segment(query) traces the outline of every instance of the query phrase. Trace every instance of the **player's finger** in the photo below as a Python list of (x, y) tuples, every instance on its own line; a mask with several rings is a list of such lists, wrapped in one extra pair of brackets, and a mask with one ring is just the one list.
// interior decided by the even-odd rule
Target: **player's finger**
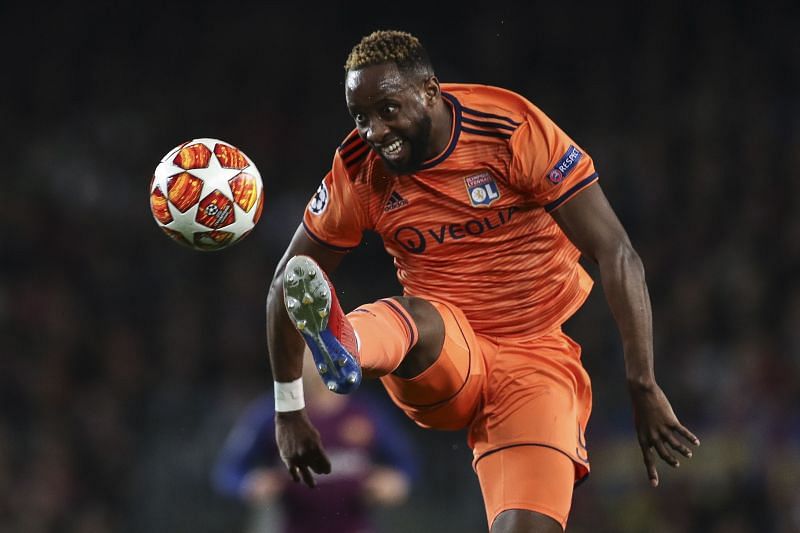
[(657, 487), (659, 483), (659, 479), (655, 463), (655, 455), (652, 447), (645, 443), (642, 443), (641, 447), (644, 461), (650, 483), (652, 487)]
[(319, 474), (329, 474), (331, 471), (331, 465), (328, 457), (321, 450), (318, 454), (311, 458), (310, 465), (313, 471)]
[(300, 478), (298, 472), (299, 468), (295, 465), (290, 465), (288, 468), (289, 472), (292, 477), (294, 482), (299, 482)]
[(680, 466), (679, 461), (672, 454), (660, 438), (657, 437), (653, 439), (653, 444), (659, 456), (666, 462), (672, 466), (676, 468)]
[(686, 440), (690, 442), (696, 446), (700, 446), (700, 440), (691, 432), (685, 427), (679, 423), (674, 426), (674, 430), (683, 436)]
[(672, 431), (668, 429), (664, 429), (661, 435), (664, 440), (676, 451), (688, 458), (692, 458), (692, 451), (685, 445), (676, 438)]
[(315, 481), (308, 467), (307, 466), (298, 467), (302, 476), (304, 483), (310, 487), (310, 488), (314, 488), (316, 485)]

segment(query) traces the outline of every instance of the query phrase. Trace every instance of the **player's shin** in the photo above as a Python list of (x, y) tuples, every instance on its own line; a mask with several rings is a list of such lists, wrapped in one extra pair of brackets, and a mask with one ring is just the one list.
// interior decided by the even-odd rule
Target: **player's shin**
[(419, 338), (418, 330), (414, 321), (407, 311), (397, 301), (390, 299), (383, 299), (373, 303), (363, 305), (348, 314), (347, 317), (355, 330), (359, 345), (359, 352), (364, 375), (368, 377), (379, 377), (389, 374), (398, 368), (406, 355), (414, 346)]

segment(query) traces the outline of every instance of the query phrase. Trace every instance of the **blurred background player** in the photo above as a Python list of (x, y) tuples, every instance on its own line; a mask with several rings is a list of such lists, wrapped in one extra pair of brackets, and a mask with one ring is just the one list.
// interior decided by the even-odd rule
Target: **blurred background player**
[(334, 472), (322, 479), (313, 491), (291, 482), (280, 461), (274, 433), (274, 402), (271, 394), (255, 399), (240, 418), (230, 434), (219, 456), (213, 472), (213, 483), (217, 491), (246, 503), (253, 509), (248, 533), (316, 533), (322, 531), (332, 531), (344, 533), (369, 533), (375, 531), (370, 514), (375, 507), (394, 507), (406, 501), (416, 468), (414, 453), (407, 437), (378, 401), (374, 401), (367, 392), (360, 392), (352, 396), (332, 395), (314, 373), (313, 363), (308, 355), (304, 382), (309, 414), (327, 445)]

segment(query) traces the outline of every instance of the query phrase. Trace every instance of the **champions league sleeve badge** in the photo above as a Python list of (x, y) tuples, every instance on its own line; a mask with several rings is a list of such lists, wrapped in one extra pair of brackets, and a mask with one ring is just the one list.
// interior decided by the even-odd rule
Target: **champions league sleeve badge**
[(308, 205), (308, 210), (314, 215), (318, 216), (322, 214), (328, 205), (329, 195), (327, 187), (324, 181), (323, 181), (312, 198)]
[(487, 171), (482, 173), (464, 178), (466, 188), (471, 205), (475, 207), (487, 207), (500, 197), (500, 191), (493, 177)]

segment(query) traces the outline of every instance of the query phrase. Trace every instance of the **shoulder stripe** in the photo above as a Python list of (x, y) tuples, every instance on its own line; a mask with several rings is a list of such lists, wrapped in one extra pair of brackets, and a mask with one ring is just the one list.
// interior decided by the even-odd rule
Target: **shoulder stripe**
[(356, 130), (350, 133), (339, 147), (340, 151), (344, 149), (361, 138)]
[(343, 159), (344, 165), (348, 168), (352, 166), (366, 157), (366, 155), (370, 152), (370, 148), (365, 144), (360, 149), (355, 151), (352, 155), (348, 155), (347, 159)]
[(485, 118), (489, 118), (493, 119), (502, 120), (511, 124), (514, 126), (518, 126), (522, 123), (515, 121), (508, 117), (490, 113), (480, 111), (466, 107), (461, 107), (464, 113), (479, 117)]
[(510, 131), (515, 131), (516, 127), (505, 124), (499, 123), (500, 122), (481, 121), (464, 117), (462, 117), (462, 121), (465, 123), (483, 127), (490, 128), (502, 129)]
[(343, 247), (334, 245), (326, 242), (312, 232), (304, 220), (302, 224), (305, 231), (309, 238), (313, 241), (325, 247), (334, 251), (341, 252), (349, 252), (355, 249), (357, 247)]
[(361, 156), (369, 151), (369, 148), (366, 143), (362, 141), (349, 148), (343, 152), (339, 152), (339, 155), (346, 164), (348, 164), (355, 159)]
[(494, 131), (480, 130), (462, 126), (462, 132), (478, 135), (507, 139), (511, 138), (511, 134), (503, 133), (498, 131)]
[(598, 179), (598, 175), (596, 171), (573, 186), (557, 199), (550, 203), (544, 206), (547, 213), (551, 212), (568, 200), (578, 192), (590, 184)]
[(356, 137), (355, 139), (351, 139), (339, 149), (339, 153), (342, 157), (342, 159), (346, 159), (352, 155), (359, 150), (363, 146), (367, 144), (361, 137)]

